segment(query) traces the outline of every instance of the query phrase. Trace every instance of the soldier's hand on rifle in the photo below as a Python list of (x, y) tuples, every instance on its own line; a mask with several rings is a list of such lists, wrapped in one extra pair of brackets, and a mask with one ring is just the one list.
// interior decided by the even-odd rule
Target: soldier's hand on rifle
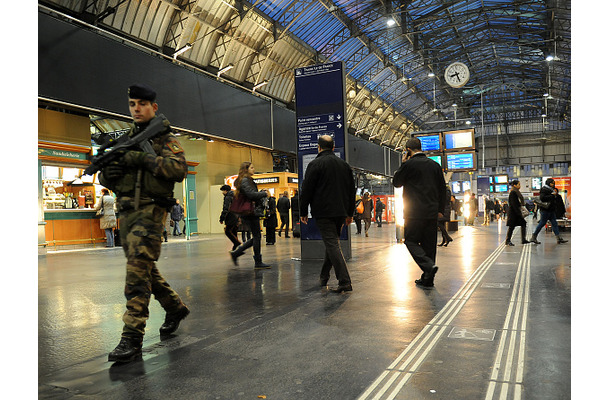
[(149, 165), (155, 161), (155, 156), (152, 155), (146, 152), (139, 151), (135, 151), (131, 150), (133, 151), (129, 151), (123, 156), (122, 161), (123, 164), (129, 166), (137, 167)]
[(124, 171), (123, 167), (120, 166), (118, 162), (112, 162), (102, 170), (105, 178), (112, 180), (119, 178), (125, 175), (125, 171)]

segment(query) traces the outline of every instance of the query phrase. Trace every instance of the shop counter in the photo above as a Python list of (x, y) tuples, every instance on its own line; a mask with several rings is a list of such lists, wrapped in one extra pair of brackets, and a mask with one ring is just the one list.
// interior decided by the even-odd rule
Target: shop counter
[(81, 244), (104, 243), (106, 240), (105, 232), (100, 228), (100, 220), (95, 217), (96, 211), (93, 209), (63, 209), (59, 210), (44, 210), (45, 232), (45, 240), (47, 246), (56, 246)]

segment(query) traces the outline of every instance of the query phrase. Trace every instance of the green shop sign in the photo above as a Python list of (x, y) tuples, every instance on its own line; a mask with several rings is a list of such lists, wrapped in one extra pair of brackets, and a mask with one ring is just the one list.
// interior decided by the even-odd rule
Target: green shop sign
[(51, 157), (64, 158), (74, 160), (87, 160), (87, 156), (85, 153), (81, 153), (72, 151), (52, 149), (40, 148), (39, 147), (38, 152), (38, 156), (46, 156)]

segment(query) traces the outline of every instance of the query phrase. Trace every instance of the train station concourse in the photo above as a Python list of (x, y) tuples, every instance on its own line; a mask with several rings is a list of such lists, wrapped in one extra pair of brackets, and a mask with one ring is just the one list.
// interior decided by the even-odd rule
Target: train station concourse
[[(108, 363), (108, 354), (118, 342), (124, 309), (124, 256), (121, 248), (52, 251), (38, 261), (38, 394), (40, 399), (493, 399), (568, 399), (571, 391), (571, 243), (557, 244), (553, 233), (543, 231), (539, 236), (540, 244), (505, 246), (506, 225), (501, 221), (488, 225), (460, 226), (449, 245), (437, 248), (438, 270), (433, 289), (414, 285), (421, 272), (402, 243), (397, 242), (394, 224), (370, 227), (369, 237), (352, 232), (352, 258), (347, 260), (354, 291), (337, 294), (331, 290), (337, 283), (333, 276), (326, 287), (319, 287), (320, 261), (301, 261), (300, 238), (278, 237), (275, 246), (263, 246), (263, 257), (273, 268), (256, 271), (249, 256), (242, 257), (236, 267), (229, 258), (230, 242), (222, 235), (207, 235), (188, 241), (177, 236), (164, 243), (158, 268), (192, 311), (171, 337), (161, 337), (158, 330), (164, 319), (163, 308), (152, 298), (141, 360), (129, 363)], [(570, 232), (563, 232), (564, 239), (571, 240)]]

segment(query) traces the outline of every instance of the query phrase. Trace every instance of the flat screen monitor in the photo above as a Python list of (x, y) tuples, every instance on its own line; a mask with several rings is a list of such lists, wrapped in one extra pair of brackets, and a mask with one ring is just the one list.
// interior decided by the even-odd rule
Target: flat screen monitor
[(507, 184), (508, 182), (508, 175), (497, 175), (495, 176), (494, 177), (494, 183), (499, 184)]
[(445, 148), (447, 150), (454, 150), (473, 149), (475, 148), (474, 133), (474, 129), (468, 129), (466, 130), (449, 131), (442, 133), (444, 134)]
[(493, 193), (494, 191), (494, 186), (492, 185), (490, 185), (490, 190), (489, 188), (490, 193)]
[(508, 190), (508, 185), (506, 184), (497, 184), (499, 185), (495, 185), (495, 191), (499, 193), (507, 192)]
[(421, 141), (422, 151), (427, 152), (442, 151), (441, 144), (441, 133), (436, 133), (432, 134), (413, 135)]
[(531, 189), (534, 190), (541, 190), (542, 184), (542, 177), (532, 177), (531, 184)]
[(461, 182), (459, 181), (454, 181), (450, 183), (452, 184), (451, 185), (452, 193), (459, 193), (462, 191), (461, 188)]
[(441, 167), (443, 167), (442, 160), (442, 155), (428, 155), (428, 159), (429, 158), (433, 160), (438, 163)]
[(446, 165), (447, 171), (472, 171), (476, 170), (475, 151), (469, 151), (471, 152), (451, 153), (446, 153)]
[(471, 185), (470, 181), (464, 181), (462, 184), (464, 193), (465, 192), (471, 190)]

